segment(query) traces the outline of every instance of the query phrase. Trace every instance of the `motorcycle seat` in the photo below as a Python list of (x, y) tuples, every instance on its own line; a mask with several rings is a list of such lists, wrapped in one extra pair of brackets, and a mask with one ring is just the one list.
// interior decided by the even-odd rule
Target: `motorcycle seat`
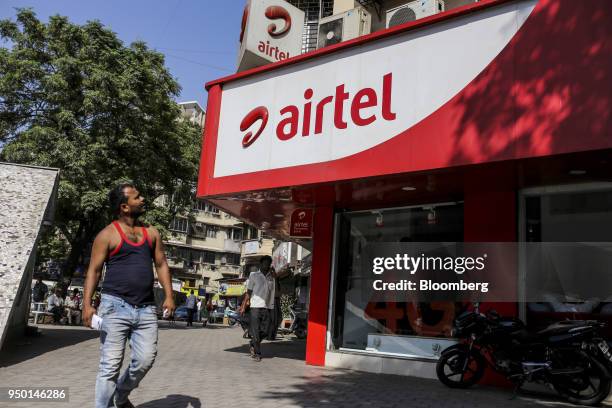
[(544, 329), (539, 331), (537, 334), (540, 336), (548, 337), (568, 333), (573, 329), (577, 329), (583, 327), (587, 330), (591, 328), (587, 321), (571, 320), (572, 321), (563, 321), (552, 324)]

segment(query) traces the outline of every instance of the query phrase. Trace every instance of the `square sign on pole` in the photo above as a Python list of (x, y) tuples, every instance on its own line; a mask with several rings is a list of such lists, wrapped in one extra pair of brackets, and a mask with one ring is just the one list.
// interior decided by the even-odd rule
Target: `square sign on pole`
[(243, 13), (240, 40), (240, 46), (237, 72), (242, 71), (274, 62), (281, 61), (300, 54), (301, 50), (303, 29), (305, 16), (304, 12), (283, 0), (248, 0)]
[(298, 208), (293, 211), (291, 215), (290, 226), (290, 236), (294, 238), (311, 238), (313, 229), (313, 217), (314, 213), (313, 209), (309, 208)]

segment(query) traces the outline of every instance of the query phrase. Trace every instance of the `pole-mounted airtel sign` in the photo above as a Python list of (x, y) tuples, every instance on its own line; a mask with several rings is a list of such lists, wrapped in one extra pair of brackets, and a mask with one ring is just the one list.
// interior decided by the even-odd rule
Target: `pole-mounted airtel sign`
[(237, 72), (274, 62), (281, 61), (301, 53), (303, 28), (305, 15), (303, 11), (282, 0), (248, 0), (243, 13), (240, 37), (240, 46)]

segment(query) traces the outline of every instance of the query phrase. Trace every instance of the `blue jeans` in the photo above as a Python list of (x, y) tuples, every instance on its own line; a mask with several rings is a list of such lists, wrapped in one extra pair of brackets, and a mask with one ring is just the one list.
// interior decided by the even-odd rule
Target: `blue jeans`
[[(106, 408), (113, 405), (113, 397), (119, 403), (125, 402), (130, 392), (137, 387), (144, 376), (152, 366), (157, 352), (158, 324), (155, 306), (134, 307), (118, 297), (106, 294), (102, 294), (101, 302), (96, 313), (103, 319), (100, 334), (100, 361), (95, 390), (95, 408)], [(129, 367), (119, 378), (119, 373), (122, 363), (127, 339), (130, 343), (131, 357)]]

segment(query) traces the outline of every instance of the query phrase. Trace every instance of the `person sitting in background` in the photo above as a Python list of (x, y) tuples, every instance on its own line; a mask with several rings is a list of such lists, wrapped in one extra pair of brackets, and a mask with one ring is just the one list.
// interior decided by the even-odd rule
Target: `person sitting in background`
[(70, 296), (67, 297), (65, 303), (66, 312), (68, 319), (68, 323), (72, 325), (72, 319), (75, 318), (76, 324), (80, 326), (81, 314), (81, 300), (78, 289), (75, 288)]
[(34, 286), (32, 290), (32, 298), (34, 302), (43, 302), (48, 291), (48, 289), (47, 285), (43, 283), (42, 279), (39, 278)]
[(47, 299), (47, 311), (53, 314), (54, 323), (56, 324), (60, 322), (60, 320), (63, 316), (63, 300), (61, 297), (62, 290), (60, 288), (56, 288), (54, 293), (51, 294)]

